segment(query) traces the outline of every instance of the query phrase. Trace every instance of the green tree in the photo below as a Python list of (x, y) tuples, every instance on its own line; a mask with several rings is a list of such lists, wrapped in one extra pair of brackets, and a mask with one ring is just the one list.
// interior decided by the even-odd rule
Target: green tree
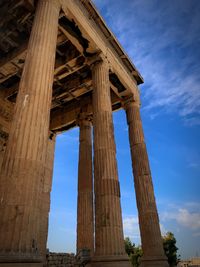
[(125, 239), (125, 250), (129, 257), (133, 267), (138, 267), (140, 263), (140, 259), (142, 255), (142, 251), (141, 246), (135, 246), (135, 244), (131, 242), (130, 238), (128, 237), (126, 238)]
[(133, 267), (139, 267), (140, 263), (140, 259), (141, 259), (143, 252), (142, 254), (142, 250), (141, 246), (135, 246), (133, 254), (131, 254), (130, 259)]
[(133, 254), (135, 248), (135, 244), (131, 242), (130, 238), (128, 237), (126, 237), (124, 241), (125, 243), (125, 250), (129, 257), (131, 254)]
[[(180, 255), (177, 255), (177, 253), (178, 249), (176, 245), (176, 240), (173, 233), (169, 232), (164, 236), (163, 237), (163, 247), (168, 260), (168, 262), (170, 266), (171, 267), (177, 266), (177, 265), (180, 260)], [(125, 241), (125, 250), (129, 257), (133, 267), (138, 267), (140, 263), (140, 260), (143, 254), (141, 246), (135, 246), (135, 244), (131, 242), (130, 238), (126, 236)]]
[(164, 236), (163, 237), (163, 245), (165, 253), (168, 259), (168, 262), (170, 266), (171, 267), (177, 266), (178, 263), (180, 259), (178, 254), (177, 256), (177, 253), (178, 249), (176, 245), (176, 238), (175, 238), (173, 233), (169, 232)]

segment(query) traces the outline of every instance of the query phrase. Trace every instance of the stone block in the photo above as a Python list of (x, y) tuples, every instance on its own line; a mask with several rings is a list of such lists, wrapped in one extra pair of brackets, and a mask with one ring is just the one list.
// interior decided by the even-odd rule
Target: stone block
[(43, 267), (43, 264), (41, 263), (0, 263), (0, 267)]

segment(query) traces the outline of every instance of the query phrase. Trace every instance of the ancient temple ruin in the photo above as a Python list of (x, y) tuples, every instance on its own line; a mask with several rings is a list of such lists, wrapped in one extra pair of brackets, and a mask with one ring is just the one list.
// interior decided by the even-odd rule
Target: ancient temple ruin
[[(50, 198), (55, 139), (57, 134), (76, 126), (80, 127), (80, 141), (78, 185), (77, 251), (86, 248), (90, 250), (91, 258), (90, 267), (126, 267), (131, 266), (125, 251), (120, 200), (120, 188), (117, 168), (115, 143), (113, 129), (112, 112), (119, 109), (124, 109), (127, 117), (135, 187), (143, 252), (143, 256), (141, 266), (160, 267), (168, 266), (163, 249), (158, 217), (149, 165), (140, 116), (140, 99), (138, 87), (143, 81), (141, 76), (103, 20), (90, 0), (1, 0), (0, 5), (0, 267), (42, 267), (44, 262), (48, 229), (48, 217), (50, 206)], [(92, 150), (94, 154), (94, 175), (92, 169)], [(93, 128), (94, 147), (92, 149), (92, 129)]]

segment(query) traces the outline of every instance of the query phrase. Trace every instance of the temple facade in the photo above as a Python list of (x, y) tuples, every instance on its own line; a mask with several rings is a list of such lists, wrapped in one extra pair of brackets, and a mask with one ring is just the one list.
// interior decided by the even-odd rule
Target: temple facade
[[(90, 262), (85, 266), (100, 267), (130, 267), (131, 265), (125, 252), (120, 197), (120, 186), (118, 174), (112, 112), (124, 108), (127, 119), (135, 189), (143, 254), (141, 267), (167, 267), (168, 263), (164, 253), (152, 180), (140, 114), (140, 96), (138, 87), (143, 81), (141, 76), (103, 20), (91, 0), (14, 0), (10, 1), (2, 0), (0, 6), (0, 22), (1, 28), (0, 37), (0, 267), (44, 267), (45, 260), (53, 166), (56, 135), (76, 126), (80, 128), (78, 178), (77, 232), (77, 252), (87, 248), (90, 252)], [(94, 142), (92, 146), (92, 134)]]

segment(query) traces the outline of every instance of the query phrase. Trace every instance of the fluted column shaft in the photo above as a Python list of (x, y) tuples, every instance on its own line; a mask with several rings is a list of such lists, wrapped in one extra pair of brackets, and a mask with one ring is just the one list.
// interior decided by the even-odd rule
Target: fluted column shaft
[[(93, 115), (94, 137), (94, 174), (95, 196), (95, 258), (103, 257), (109, 261), (112, 259), (116, 261), (114, 258), (125, 258), (124, 238), (123, 234), (122, 217), (120, 199), (120, 188), (118, 178), (118, 174), (116, 156), (116, 149), (114, 137), (114, 133), (112, 115), (112, 110), (110, 94), (109, 73), (109, 67), (107, 61), (102, 61), (95, 64), (92, 71), (93, 76)], [(105, 262), (104, 264), (97, 266), (107, 266)], [(115, 262), (113, 266), (119, 266)], [(126, 265), (122, 266), (129, 266), (128, 261)]]
[(1, 168), (3, 160), (5, 150), (6, 142), (3, 138), (0, 138), (0, 174), (1, 172)]
[(141, 119), (140, 115), (139, 104), (132, 99), (131, 99), (125, 103), (125, 107), (129, 129), (129, 136), (131, 152), (132, 159), (132, 163), (136, 196), (137, 205), (139, 217), (139, 221), (143, 253), (143, 261), (142, 266), (166, 266), (167, 262), (164, 253), (161, 235), (157, 210), (151, 174), (148, 157), (143, 131)]
[(92, 160), (92, 150), (91, 123), (87, 117), (80, 118), (79, 123), (80, 130), (79, 141), (79, 154), (78, 177), (78, 196), (77, 219), (77, 253), (82, 249), (86, 249), (86, 248), (90, 250), (91, 255), (93, 255), (94, 249), (94, 227), (93, 204), (93, 183)]
[(42, 202), (40, 210), (40, 220), (41, 224), (40, 229), (40, 241), (41, 253), (43, 257), (44, 261), (46, 257), (46, 248), (48, 233), (49, 214), (50, 208), (50, 197), (52, 186), (52, 181), (53, 171), (54, 161), (55, 141), (56, 135), (55, 137), (52, 133), (51, 136), (50, 134), (51, 138), (48, 139), (47, 149), (45, 161), (45, 168), (44, 177), (42, 185)]
[(26, 59), (21, 79), (15, 109), (14, 117), (12, 123), (1, 172), (0, 181), (0, 250), (0, 261), (3, 261), (9, 253), (9, 260), (13, 258), (20, 261), (20, 257), (27, 259), (38, 261), (41, 248), (39, 247), (40, 227), (40, 209), (42, 197), (42, 185), (44, 174), (46, 153), (48, 137), (50, 109), (52, 96), (52, 88), (54, 71), (55, 55), (57, 37), (58, 21), (60, 6), (56, 0), (39, 0), (37, 6), (32, 30), (29, 42)]

